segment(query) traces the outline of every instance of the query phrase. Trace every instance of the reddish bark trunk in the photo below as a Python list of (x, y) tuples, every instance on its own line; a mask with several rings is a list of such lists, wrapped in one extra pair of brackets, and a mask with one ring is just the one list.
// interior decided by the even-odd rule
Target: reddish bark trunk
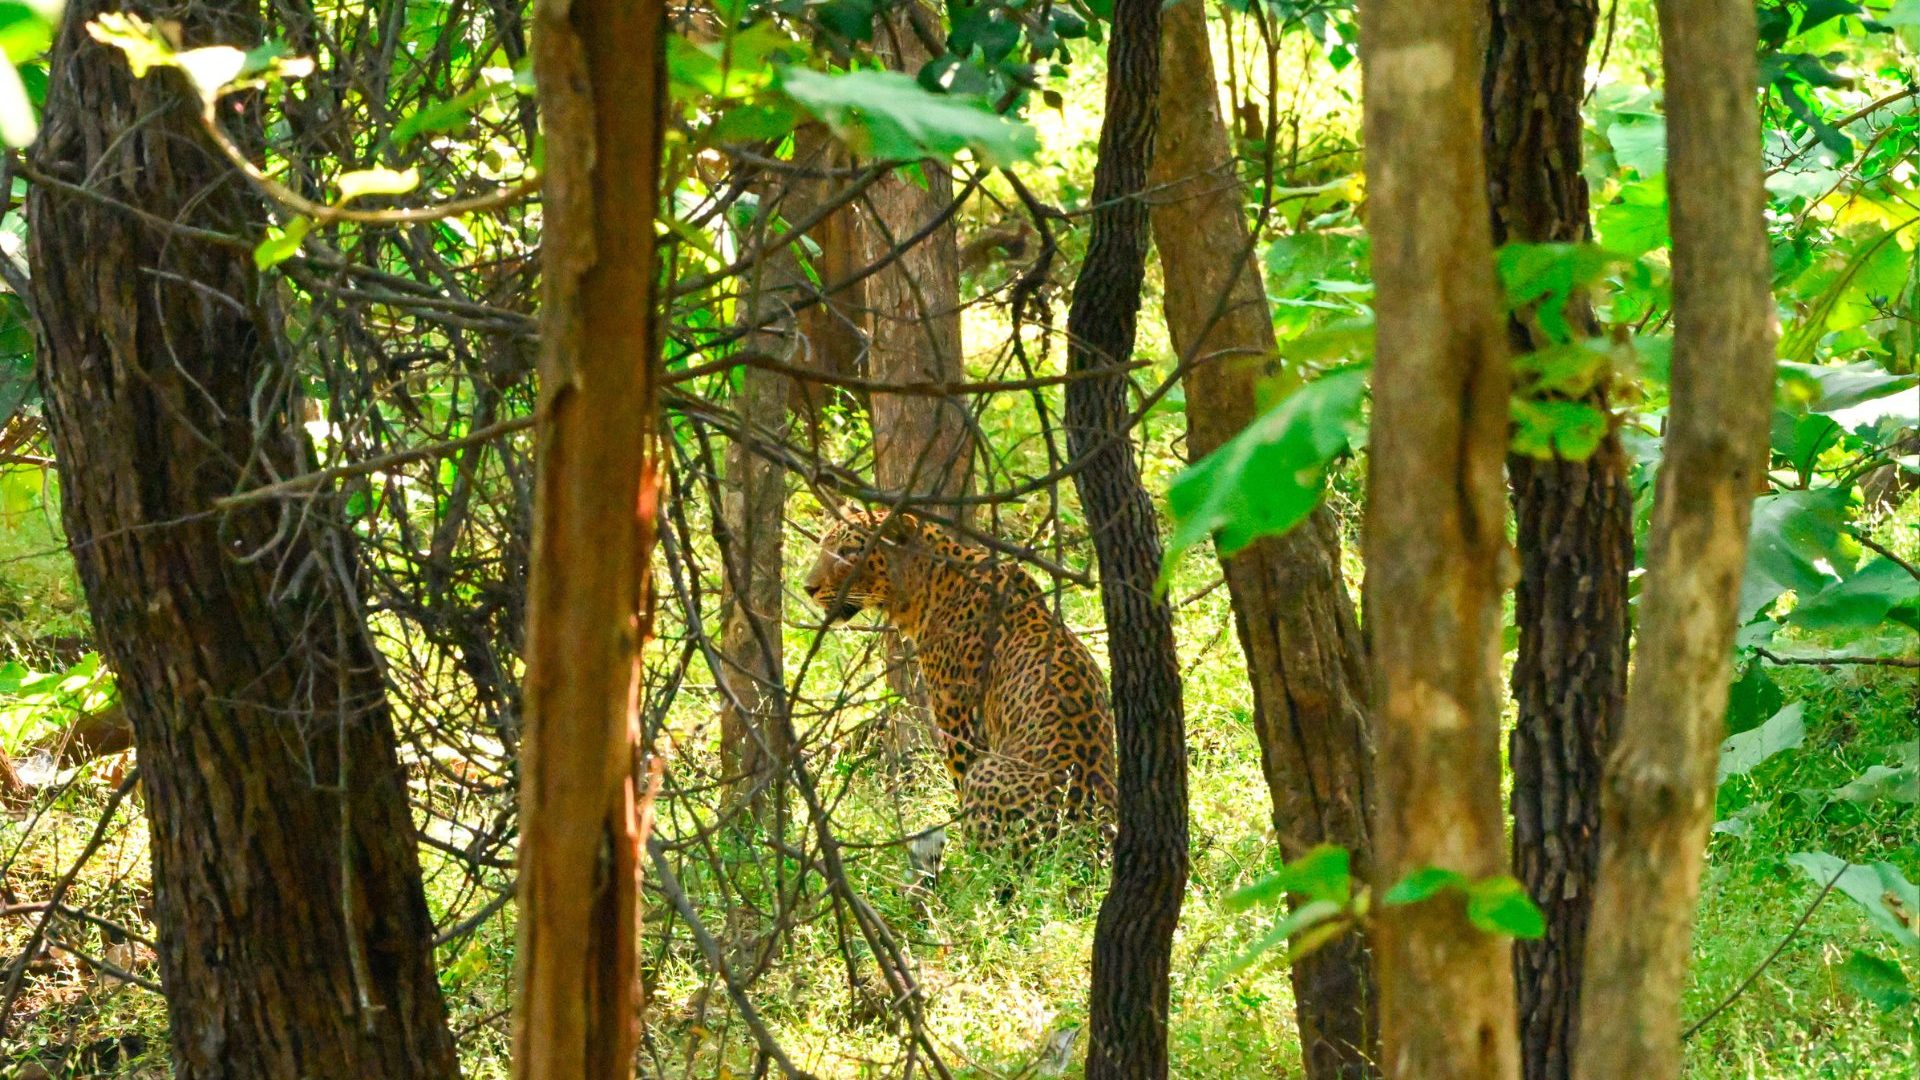
[(666, 97), (664, 5), (654, 0), (540, 0), (534, 38), (540, 109), (547, 137), (539, 454), (529, 612), (521, 798), (514, 1068), (520, 1080), (617, 1080), (631, 1075), (639, 1024), (636, 957), (640, 856), (646, 828), (637, 775), (639, 652), (651, 633), (650, 562), (657, 520), (658, 320), (656, 232)]

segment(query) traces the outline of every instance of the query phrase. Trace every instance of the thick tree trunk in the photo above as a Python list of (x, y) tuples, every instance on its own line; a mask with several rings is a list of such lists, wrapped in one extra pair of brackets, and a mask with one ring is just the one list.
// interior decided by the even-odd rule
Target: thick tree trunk
[[(1482, 7), (1373, 0), (1361, 8), (1367, 174), (1376, 290), (1377, 346), (1366, 541), (1366, 611), (1376, 662), (1375, 897), (1413, 871), (1436, 866), (1475, 881), (1503, 873), (1505, 840), (1499, 793), (1501, 577), (1508, 559), (1503, 465), (1507, 443), (1509, 373), (1489, 233), (1479, 118)], [(1393, 1078), (1509, 1080), (1518, 1074), (1512, 975), (1507, 943), (1472, 926), (1456, 891), (1420, 903), (1379, 908), (1375, 937), (1383, 1068)]]
[(1074, 459), (1088, 462), (1074, 478), (1096, 550), (1106, 624), (1119, 758), (1118, 824), (1110, 889), (1100, 909), (1093, 946), (1087, 1077), (1091, 1080), (1150, 1080), (1168, 1074), (1167, 1022), (1171, 947), (1188, 873), (1187, 785), (1183, 703), (1170, 606), (1154, 591), (1163, 549), (1131, 441), (1128, 381), (1118, 369), (1131, 357), (1150, 237), (1148, 209), (1142, 198), (1153, 154), (1160, 65), (1160, 0), (1117, 0), (1109, 42), (1106, 102), (1093, 187), (1092, 233), (1068, 312), (1069, 371), (1108, 373), (1069, 382), (1065, 397), (1069, 449)]
[(665, 109), (664, 5), (655, 0), (543, 0), (536, 6), (535, 60), (547, 140), (539, 452), (524, 701), (528, 720), (521, 774), (515, 1075), (523, 1080), (611, 1080), (631, 1076), (639, 1021), (636, 958), (639, 876), (646, 817), (636, 779), (641, 649), (651, 632), (650, 565), (660, 495), (656, 472), (658, 342), (655, 236)]
[[(1300, 530), (1261, 542), (1222, 562), (1254, 696), (1254, 721), (1283, 855), (1291, 859), (1323, 841), (1348, 848), (1359, 876), (1370, 866), (1371, 758), (1365, 650), (1340, 570), (1339, 539), (1330, 513), (1321, 509)], [(1197, 461), (1254, 420), (1254, 383), (1278, 352), (1259, 268), (1242, 209), (1244, 199), (1220, 105), (1203, 6), (1186, 0), (1164, 10), (1160, 123), (1153, 168), (1153, 230), (1164, 274), (1165, 316), (1177, 355), (1191, 365), (1185, 378), (1189, 457)], [(1291, 972), (1305, 1068), (1310, 1080), (1367, 1076), (1374, 1070), (1373, 984), (1365, 937), (1357, 932), (1322, 947), (1294, 965)]]
[[(1545, 937), (1516, 943), (1514, 955), (1523, 1073), (1530, 1080), (1566, 1077), (1571, 1069), (1578, 1020), (1582, 962), (1599, 849), (1600, 787), (1604, 760), (1624, 706), (1628, 653), (1627, 579), (1633, 563), (1632, 498), (1617, 430), (1611, 428), (1594, 454), (1580, 462), (1513, 455), (1508, 461), (1521, 567), (1516, 596), (1518, 652), (1511, 682), (1519, 716), (1510, 741), (1514, 870), (1546, 917)], [(1489, 0), (1493, 18), (1483, 85), (1493, 242), (1578, 242), (1590, 239), (1587, 187), (1581, 172), (1583, 73), (1598, 14), (1595, 0)], [(1568, 322), (1583, 334), (1597, 331), (1584, 297), (1573, 300)], [(1521, 353), (1541, 347), (1523, 320), (1508, 324), (1512, 346)], [(1608, 398), (1603, 384), (1586, 400), (1604, 409)]]
[[(136, 81), (120, 53), (90, 40), (85, 24), (112, 3), (72, 3), (52, 55), (45, 131), (32, 156), (39, 171), (89, 189), (95, 199), (36, 183), (29, 196), (30, 254), (47, 420), (61, 461), (63, 515), (96, 630), (133, 728), (150, 826), (154, 900), (176, 1075), (184, 1078), (451, 1077), (457, 1070), (434, 968), (415, 839), (379, 668), (355, 602), (355, 556), (347, 533), (310, 526), (335, 512), (265, 502), (218, 514), (212, 503), (262, 480), (310, 469), (271, 298), (246, 249), (209, 241), (191, 228), (245, 236), (264, 219), (264, 208), (199, 130), (199, 101), (173, 71)], [(190, 45), (253, 45), (263, 34), (255, 5), (243, 1), (168, 9)]]
[(1673, 243), (1675, 340), (1665, 453), (1659, 475), (1642, 600), (1638, 656), (1618, 745), (1606, 767), (1599, 880), (1588, 947), (1576, 1075), (1587, 1080), (1668, 1080), (1680, 1074), (1679, 1022), (1693, 920), (1709, 829), (1753, 493), (1765, 469), (1774, 357), (1756, 86), (1754, 6), (1746, 0), (1668, 0), (1659, 6), (1669, 130), (1668, 177)]

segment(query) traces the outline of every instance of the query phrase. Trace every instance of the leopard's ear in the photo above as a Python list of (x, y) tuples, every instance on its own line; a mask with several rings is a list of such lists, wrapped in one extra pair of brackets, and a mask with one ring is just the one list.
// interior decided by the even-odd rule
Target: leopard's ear
[(881, 536), (893, 540), (919, 536), (923, 529), (923, 523), (917, 515), (903, 510), (887, 511), (881, 522)]

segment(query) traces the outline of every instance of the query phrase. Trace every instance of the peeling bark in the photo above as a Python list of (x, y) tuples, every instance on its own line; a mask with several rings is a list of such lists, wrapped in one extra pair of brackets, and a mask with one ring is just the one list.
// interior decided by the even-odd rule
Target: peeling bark
[(655, 224), (659, 204), (665, 107), (664, 5), (653, 0), (542, 0), (536, 7), (535, 59), (547, 154), (537, 479), (524, 702), (528, 719), (521, 766), (518, 945), (514, 1027), (515, 1076), (523, 1080), (614, 1080), (631, 1076), (638, 1032), (637, 903), (646, 820), (637, 774), (641, 649), (651, 633), (651, 557), (657, 522), (658, 329)]
[(1744, 0), (1666, 0), (1659, 7), (1669, 123), (1668, 175), (1673, 253), (1675, 338), (1665, 452), (1658, 479), (1642, 597), (1638, 652), (1618, 745), (1606, 765), (1599, 880), (1586, 956), (1586, 980), (1575, 1074), (1583, 1080), (1669, 1080), (1680, 1075), (1680, 1007), (1713, 804), (1715, 771), (1731, 673), (1737, 602), (1745, 561), (1753, 494), (1766, 469), (1775, 352), (1756, 81), (1754, 6)]
[[(1490, 239), (1479, 118), (1483, 7), (1370, 0), (1361, 9), (1368, 208), (1376, 286), (1376, 359), (1366, 535), (1366, 612), (1376, 662), (1375, 897), (1413, 871), (1436, 866), (1477, 881), (1504, 872), (1505, 831), (1500, 803), (1500, 648), (1502, 573), (1510, 558), (1505, 529), (1509, 369)], [(1465, 917), (1463, 897), (1451, 890), (1419, 904), (1376, 907), (1375, 948), (1384, 1072), (1389, 1076), (1433, 1080), (1512, 1080), (1519, 1072), (1508, 942), (1475, 928)]]

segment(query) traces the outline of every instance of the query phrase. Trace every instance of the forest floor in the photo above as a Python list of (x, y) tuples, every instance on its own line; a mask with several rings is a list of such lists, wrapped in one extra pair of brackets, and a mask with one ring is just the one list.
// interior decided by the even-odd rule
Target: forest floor
[[(1735, 997), (1687, 1042), (1688, 1075), (1700, 1077), (1892, 1077), (1920, 1070), (1915, 1010), (1887, 1014), (1852, 993), (1837, 972), (1855, 949), (1891, 959), (1892, 947), (1836, 892), (1793, 932), (1822, 887), (1787, 861), (1795, 852), (1825, 851), (1860, 862), (1888, 859), (1911, 877), (1920, 871), (1913, 805), (1890, 799), (1862, 806), (1820, 798), (1870, 768), (1914, 753), (1920, 703), (1912, 673), (1881, 669), (1803, 667), (1774, 672), (1787, 698), (1805, 707), (1805, 742), (1722, 787), (1719, 812), (1729, 821), (1710, 847), (1685, 1013), (1690, 1023)], [(1297, 1045), (1285, 968), (1270, 960), (1230, 978), (1222, 970), (1266, 929), (1263, 916), (1228, 913), (1223, 898), (1275, 865), (1258, 751), (1248, 720), (1248, 692), (1224, 590), (1207, 590), (1211, 568), (1190, 558), (1176, 589), (1186, 680), (1190, 748), (1193, 870), (1175, 950), (1171, 1013), (1173, 1076), (1191, 1079), (1297, 1075)], [(1058, 1029), (1083, 1024), (1087, 958), (1105, 873), (1069, 845), (1020, 874), (1012, 902), (996, 898), (1014, 871), (958, 843), (949, 848), (943, 878), (923, 910), (900, 896), (898, 850), (879, 848), (853, 859), (853, 880), (910, 943), (926, 991), (928, 1029), (959, 1077), (1021, 1076)], [(102, 1076), (164, 1076), (165, 1010), (158, 994), (98, 973), (85, 956), (158, 979), (150, 947), (71, 920), (59, 924), (67, 947), (28, 966), (0, 1045), (0, 1077), (34, 1075), (25, 1063), (62, 1058)], [(754, 988), (755, 1001), (795, 1063), (823, 1077), (890, 1076), (900, 1037), (885, 1024), (860, 1018), (830, 918), (795, 926), (781, 958)], [(55, 795), (43, 794), (27, 817), (0, 821), (6, 909), (0, 921), (0, 958), (17, 958), (40, 915), (26, 906), (45, 899), (88, 844), (121, 764), (109, 759), (83, 770)], [(649, 1041), (658, 1076), (750, 1076), (749, 1038), (694, 955), (677, 947), (655, 954)], [(504, 1077), (513, 934), (510, 906), (442, 954), (443, 979), (470, 1077)], [(819, 767), (846, 775), (835, 827), (848, 840), (897, 836), (950, 815), (950, 787), (924, 753), (895, 775), (849, 753)], [(152, 934), (141, 913), (148, 888), (144, 824), (129, 799), (65, 895), (65, 903)], [(12, 636), (80, 630), (81, 610), (69, 571), (29, 529), (0, 530)], [(479, 908), (460, 876), (430, 861), (429, 898), (444, 923)], [(54, 717), (26, 717), (18, 706), (0, 713), (0, 736), (13, 751)], [(1092, 593), (1066, 596), (1068, 621), (1085, 631), (1099, 622)], [(696, 731), (712, 704), (706, 694), (687, 693), (674, 710)], [(652, 897), (657, 926), (673, 932), (659, 896)], [(843, 634), (827, 650), (852, 648)]]

